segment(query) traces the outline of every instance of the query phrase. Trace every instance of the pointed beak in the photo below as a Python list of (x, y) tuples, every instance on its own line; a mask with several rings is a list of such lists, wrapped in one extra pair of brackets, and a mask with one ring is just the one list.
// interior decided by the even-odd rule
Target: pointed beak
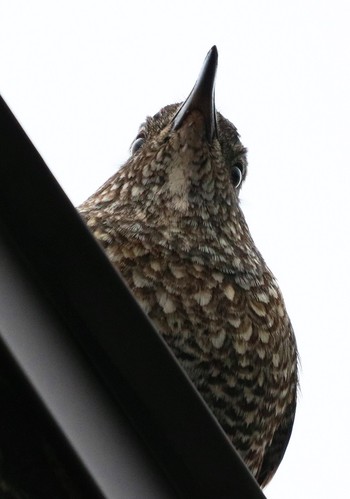
[(218, 52), (216, 46), (213, 46), (206, 56), (204, 63), (198, 78), (190, 94), (177, 113), (173, 121), (173, 129), (178, 130), (181, 126), (186, 118), (192, 111), (196, 110), (202, 113), (205, 122), (207, 139), (210, 144), (217, 133), (216, 126), (215, 93), (215, 81), (218, 59)]

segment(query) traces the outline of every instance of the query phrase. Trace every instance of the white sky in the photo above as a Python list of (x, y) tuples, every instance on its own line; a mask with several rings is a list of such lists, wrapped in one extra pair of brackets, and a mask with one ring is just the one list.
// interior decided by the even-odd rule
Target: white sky
[(216, 99), (218, 109), (236, 124), (249, 151), (250, 170), (242, 195), (242, 205), (257, 245), (280, 282), (298, 340), (302, 366), (300, 377), (301, 389), (294, 432), (285, 458), (273, 481), (264, 491), (269, 499), (346, 497), (348, 488), (350, 407), (348, 397), (350, 376), (348, 300), (349, 290), (349, 211), (350, 150), (348, 135), (350, 131), (350, 2), (313, 0), (273, 1), (255, 0), (199, 1), (74, 1), (0, 0), (0, 91), (56, 177), (75, 205), (84, 200), (127, 158), (129, 146), (145, 116), (156, 112), (164, 105), (184, 99), (192, 88), (207, 51), (215, 42), (219, 51)]

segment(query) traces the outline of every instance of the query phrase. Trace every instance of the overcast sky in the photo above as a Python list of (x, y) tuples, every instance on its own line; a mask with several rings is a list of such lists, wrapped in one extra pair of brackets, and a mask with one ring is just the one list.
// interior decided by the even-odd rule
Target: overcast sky
[(35, 1), (0, 0), (0, 89), (1, 93), (73, 203), (79, 204), (113, 173), (128, 156), (128, 148), (145, 116), (157, 112), (163, 105), (183, 100), (192, 88), (207, 51), (215, 43), (219, 49), (219, 62), (216, 90), (217, 108), (238, 127), (243, 142), (249, 149), (249, 173), (241, 194), (242, 204), (255, 241), (280, 283), (298, 340), (301, 362), (299, 403), (294, 431), (284, 460), (271, 484), (265, 490), (268, 499), (323, 498), (348, 496), (350, 406), (348, 398), (350, 381), (349, 296), (350, 254), (349, 234), (350, 106), (350, 2), (313, 0), (173, 1)]

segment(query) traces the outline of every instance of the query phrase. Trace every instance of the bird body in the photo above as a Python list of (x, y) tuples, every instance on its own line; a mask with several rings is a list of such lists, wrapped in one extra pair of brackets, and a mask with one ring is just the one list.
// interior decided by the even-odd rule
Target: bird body
[(139, 303), (165, 339), (259, 483), (263, 486), (271, 479), (283, 456), (292, 429), (295, 411), (297, 383), (297, 349), (293, 331), (277, 282), (254, 244), (239, 204), (239, 191), (247, 169), (246, 150), (241, 143), (236, 128), (214, 108), (214, 87), (217, 59), (216, 46), (209, 52), (199, 79), (185, 103), (167, 106), (143, 124), (132, 146), (132, 154), (123, 167), (80, 207), (80, 212), (95, 236), (103, 246), (112, 263), (122, 274)]

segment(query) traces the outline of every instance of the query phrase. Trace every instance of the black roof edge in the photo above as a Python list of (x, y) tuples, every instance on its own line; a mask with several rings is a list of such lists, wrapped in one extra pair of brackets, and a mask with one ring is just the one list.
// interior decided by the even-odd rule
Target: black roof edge
[[(88, 360), (92, 373), (103, 381), (112, 401), (121, 406), (134, 427), (178, 491), (181, 497), (261, 499), (265, 496), (196, 390), (164, 342), (135, 301), (120, 275), (116, 272), (34, 147), (2, 98), (0, 98), (0, 221), (9, 233), (39, 289), (47, 298)], [(59, 414), (52, 414), (56, 420)]]

